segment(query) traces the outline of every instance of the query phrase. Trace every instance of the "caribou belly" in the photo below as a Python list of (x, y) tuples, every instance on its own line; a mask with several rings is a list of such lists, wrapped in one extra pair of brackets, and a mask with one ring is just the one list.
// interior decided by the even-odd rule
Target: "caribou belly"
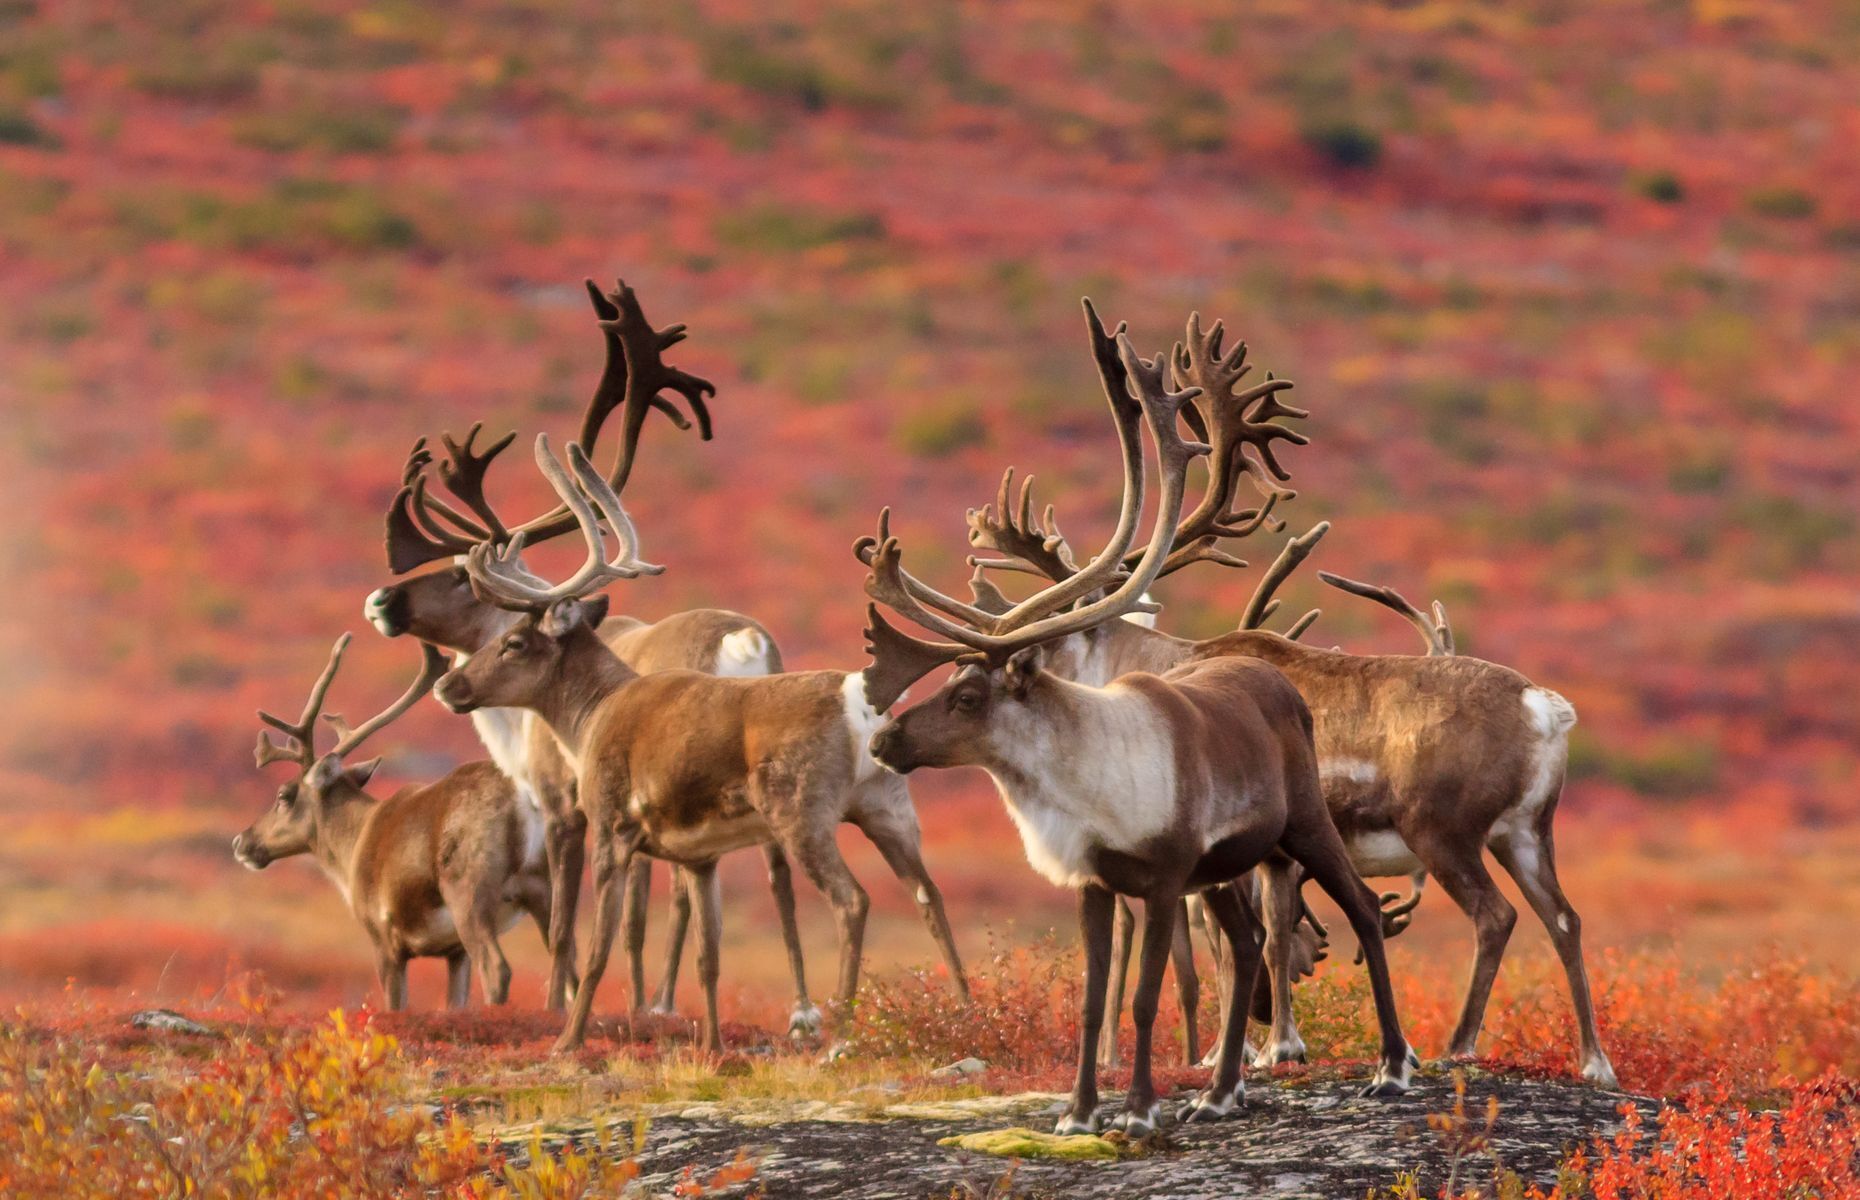
[(1395, 876), (1409, 875), (1422, 869), (1422, 864), (1399, 834), (1392, 830), (1378, 830), (1353, 834), (1347, 840), (1347, 847), (1352, 863), (1359, 875), (1366, 877)]

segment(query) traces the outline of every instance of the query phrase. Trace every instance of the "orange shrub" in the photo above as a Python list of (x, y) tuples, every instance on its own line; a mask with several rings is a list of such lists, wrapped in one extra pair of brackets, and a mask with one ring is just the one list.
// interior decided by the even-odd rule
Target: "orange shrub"
[(1781, 1112), (1754, 1112), (1731, 1102), (1725, 1089), (1699, 1094), (1685, 1108), (1662, 1107), (1656, 1119), (1657, 1133), (1647, 1130), (1636, 1106), (1624, 1106), (1625, 1128), (1618, 1134), (1570, 1157), (1564, 1172), (1573, 1178), (1547, 1193), (1532, 1192), (1543, 1200), (1570, 1200), (1579, 1195), (1602, 1200), (1717, 1200), (1722, 1197), (1812, 1197), (1823, 1200), (1860, 1197), (1860, 1084), (1830, 1074), (1815, 1084), (1794, 1090)]
[(0, 1194), (18, 1198), (215, 1196), (231, 1198), (420, 1197), (576, 1197), (611, 1193), (638, 1174), (637, 1163), (602, 1143), (591, 1152), (552, 1157), (533, 1144), (527, 1165), (513, 1166), (476, 1142), (464, 1124), (437, 1126), (426, 1108), (405, 1103), (396, 1086), (399, 1044), (363, 1019), (352, 1021), (339, 1011), (310, 1029), (256, 1030), (231, 1037), (204, 1063), (182, 1055), (163, 1070), (108, 1071), (89, 1049), (40, 1028), (0, 1025)]
[(994, 1067), (1029, 1072), (1072, 1061), (1078, 1045), (1077, 1001), (1082, 982), (1079, 954), (1048, 939), (1032, 946), (995, 952), (981, 969), (970, 971), (971, 1005), (958, 1003), (947, 980), (925, 970), (870, 981), (859, 991), (848, 1041), (861, 1056), (927, 1059), (943, 1062), (975, 1055)]

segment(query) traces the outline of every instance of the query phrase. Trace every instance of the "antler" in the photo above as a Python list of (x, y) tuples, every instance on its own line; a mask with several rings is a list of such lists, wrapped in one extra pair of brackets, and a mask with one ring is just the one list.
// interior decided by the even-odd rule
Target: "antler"
[(288, 761), (307, 768), (315, 759), (314, 741), (315, 725), (328, 691), (339, 668), (342, 656), (351, 640), (351, 635), (345, 631), (335, 642), (326, 665), (313, 687), (300, 718), (294, 724), (260, 709), (257, 714), (261, 721), (284, 734), (288, 739), (285, 745), (276, 744), (264, 731), (259, 731), (255, 753), (256, 764), (261, 768), (273, 762)]
[(439, 466), (440, 478), (450, 492), (465, 504), (483, 524), (488, 536), (500, 540), (508, 539), (509, 532), (484, 497), (483, 484), (485, 472), (493, 459), (515, 441), (514, 431), (493, 443), (481, 454), (474, 451), (475, 440), (482, 428), (482, 422), (476, 422), (471, 427), (463, 443), (457, 443), (448, 432), (441, 435), (448, 454), (448, 461)]
[[(1223, 355), (1224, 322), (1218, 321), (1204, 333), (1198, 311), (1189, 316), (1183, 342), (1174, 347), (1173, 368), (1177, 382), (1201, 389), (1190, 424), (1211, 441), (1208, 488), (1192, 512), (1177, 525), (1174, 541), (1175, 552), (1160, 574), (1167, 574), (1198, 561), (1243, 568), (1246, 562), (1217, 548), (1220, 540), (1245, 538), (1263, 527), (1276, 532), (1285, 524), (1271, 515), (1277, 502), (1294, 494), (1275, 485), (1290, 478), (1277, 459), (1273, 443), (1281, 441), (1303, 446), (1309, 439), (1298, 431), (1273, 423), (1276, 417), (1305, 418), (1308, 412), (1284, 404), (1277, 396), (1294, 385), (1268, 372), (1263, 382), (1239, 391), (1239, 383), (1251, 370), (1244, 341)], [(1235, 509), (1235, 489), (1242, 478), (1249, 478), (1264, 498), (1256, 508)], [(1257, 458), (1244, 453), (1251, 445)]]
[(430, 643), (421, 643), (423, 654), (421, 670), (404, 694), (386, 709), (352, 730), (339, 715), (330, 714), (323, 718), (335, 731), (338, 741), (330, 753), (338, 758), (346, 757), (371, 736), (397, 719), (428, 693), (449, 667), (444, 654)]
[[(646, 414), (653, 408), (665, 413), (681, 431), (693, 423), (660, 393), (676, 390), (693, 408), (701, 438), (709, 441), (713, 432), (705, 397), (715, 395), (715, 386), (709, 381), (665, 364), (659, 355), (685, 338), (685, 326), (677, 324), (655, 331), (646, 318), (633, 289), (619, 280), (614, 291), (605, 295), (588, 279), (585, 284), (607, 344), (607, 357), (599, 383), (584, 413), (575, 444), (591, 452), (610, 413), (624, 407), (622, 444), (608, 481), (616, 492), (623, 490), (632, 469)], [(445, 434), (449, 462), (440, 466), (441, 482), (480, 519), (467, 518), (426, 491), (423, 472), (433, 459), (423, 439), (415, 445), (387, 519), (387, 547), (390, 568), (399, 574), (431, 561), (468, 553), (474, 544), (487, 541), (505, 542), (521, 531), (531, 545), (577, 527), (575, 512), (563, 504), (511, 531), (496, 515), (483, 495), (483, 476), (491, 460), (514, 440), (514, 433), (477, 454), (472, 445), (479, 428), (476, 424), (461, 446)]]
[[(1245, 342), (1223, 355), (1224, 326), (1220, 321), (1204, 333), (1199, 312), (1188, 319), (1185, 341), (1173, 347), (1172, 366), (1177, 385), (1199, 387), (1201, 396), (1182, 414), (1196, 434), (1210, 439), (1209, 484), (1199, 503), (1176, 527), (1171, 553), (1158, 572), (1158, 579), (1199, 561), (1243, 569), (1248, 563), (1220, 547), (1221, 541), (1244, 538), (1263, 528), (1276, 532), (1285, 527), (1273, 511), (1278, 502), (1295, 494), (1276, 485), (1290, 477), (1276, 457), (1275, 442), (1308, 443), (1306, 435), (1274, 423), (1276, 417), (1303, 418), (1309, 413), (1282, 403), (1277, 394), (1294, 385), (1269, 373), (1262, 383), (1237, 391), (1241, 379), (1250, 371)], [(1031, 521), (1030, 481), (1022, 487), (1019, 519), (1009, 516), (1007, 479), (993, 505), (968, 513), (971, 544), (1009, 555), (1003, 559), (970, 558), (972, 563), (987, 569), (1015, 570), (1061, 580), (1076, 571), (1049, 504), (1042, 526)], [(1108, 389), (1122, 382), (1123, 374), (1107, 371), (1101, 347), (1108, 339), (1088, 304), (1094, 350)], [(1248, 478), (1263, 497), (1257, 507), (1235, 508), (1235, 490), (1242, 477)], [(1129, 551), (1124, 557), (1124, 569), (1132, 569), (1142, 551)]]
[[(1276, 591), (1307, 557), (1330, 528), (1329, 521), (1318, 524), (1304, 534), (1289, 539), (1274, 562), (1262, 577), (1243, 612), (1237, 628), (1243, 630), (1258, 629), (1278, 610), (1281, 602), (1273, 597)], [(1308, 611), (1284, 635), (1295, 640), (1319, 617), (1321, 609)]]
[[(573, 479), (554, 456), (546, 434), (538, 434), (535, 447), (536, 462), (581, 529), (588, 546), (588, 556), (582, 567), (568, 579), (553, 586), (521, 565), (520, 558), (529, 538), (525, 530), (518, 530), (504, 546), (488, 540), (472, 547), (466, 564), (475, 589), (484, 599), (510, 610), (536, 612), (562, 600), (588, 595), (616, 580), (662, 573), (665, 568), (639, 560), (637, 531), (616, 492), (594, 468), (579, 444), (569, 443), (567, 455)], [(614, 558), (607, 559), (600, 521), (603, 516), (615, 534), (618, 545)]]
[[(1112, 375), (1106, 371), (1107, 392), (1124, 454), (1124, 497), (1117, 527), (1107, 547), (1084, 567), (1003, 613), (966, 626), (942, 615), (961, 603), (937, 592), (935, 602), (919, 597), (931, 589), (902, 571), (900, 542), (882, 526), (874, 548), (862, 540), (861, 556), (873, 568), (865, 583), (868, 595), (920, 625), (997, 660), (1030, 645), (1075, 633), (1135, 610), (1149, 608), (1141, 599), (1167, 559), (1183, 502), (1188, 464), (1211, 447), (1181, 438), (1176, 424), (1183, 406), (1201, 394), (1196, 387), (1171, 392), (1165, 384), (1167, 357), (1139, 358), (1121, 328), (1115, 337), (1126, 388), (1120, 397), (1110, 385)], [(1121, 560), (1134, 539), (1146, 484), (1138, 422), (1149, 425), (1162, 480), (1162, 496), (1153, 533), (1132, 570), (1125, 571)], [(910, 639), (912, 652), (925, 659), (925, 645), (940, 653), (951, 649)], [(1087, 304), (1095, 345), (1103, 327)], [(1102, 591), (1097, 597), (1068, 609), (1073, 602)]]
[(1053, 506), (1048, 504), (1040, 521), (1033, 518), (1033, 475), (1024, 478), (1016, 501), (1010, 500), (1015, 469), (1011, 466), (1005, 471), (994, 502), (966, 511), (970, 543), (979, 549), (998, 551), (1009, 557), (989, 560), (970, 555), (970, 564), (979, 568), (1011, 570), (1042, 575), (1051, 580), (1066, 579), (1078, 569), (1063, 534), (1059, 531)]
[[(661, 354), (687, 336), (682, 322), (655, 331), (644, 315), (633, 288), (617, 280), (616, 291), (605, 297), (615, 310), (613, 318), (600, 320), (601, 327), (622, 349), (627, 373), (622, 399), (625, 411), (622, 427), (622, 449), (609, 481), (616, 492), (624, 490), (634, 463), (638, 439), (648, 411), (655, 408), (665, 413), (681, 431), (690, 428), (690, 422), (661, 393), (672, 390), (684, 396), (696, 419), (701, 440), (712, 438), (711, 418), (704, 397), (715, 395), (716, 387), (710, 381), (664, 363)], [(582, 442), (591, 448), (591, 439)]]
[(1455, 641), (1443, 605), (1437, 600), (1431, 604), (1431, 619), (1391, 587), (1373, 585), (1326, 572), (1319, 572), (1318, 576), (1323, 582), (1346, 592), (1369, 599), (1399, 613), (1419, 631), (1428, 647), (1427, 657), (1450, 657), (1456, 654)]

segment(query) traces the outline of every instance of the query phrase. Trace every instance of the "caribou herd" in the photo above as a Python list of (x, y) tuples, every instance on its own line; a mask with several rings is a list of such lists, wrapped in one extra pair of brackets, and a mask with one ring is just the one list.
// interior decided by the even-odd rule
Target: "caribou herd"
[[(295, 772), (232, 849), (248, 868), (307, 853), (337, 885), (370, 938), (389, 1008), (404, 1008), (409, 958), (446, 958), (450, 1006), (468, 1003), (473, 971), (491, 1003), (506, 1002), (511, 973), (498, 938), (527, 913), (551, 954), (546, 1003), (569, 1010), (557, 1050), (581, 1046), (616, 936), (623, 932), (634, 1008), (670, 1011), (686, 934), (695, 912), (704, 1049), (720, 1050), (721, 855), (756, 845), (765, 855), (796, 991), (790, 1033), (811, 1036), (824, 1022), (808, 991), (794, 909), (793, 866), (828, 899), (839, 933), (838, 1012), (857, 990), (869, 898), (838, 850), (838, 826), (856, 826), (913, 895), (962, 1003), (968, 987), (942, 896), (925, 865), (907, 777), (917, 769), (977, 766), (992, 777), (1035, 872), (1077, 894), (1086, 965), (1077, 1082), (1059, 1132), (1096, 1129), (1097, 1067), (1112, 1060), (1135, 923), (1129, 899), (1143, 901), (1131, 1083), (1117, 1126), (1138, 1135), (1162, 1122), (1151, 1074), (1151, 1038), (1165, 971), (1174, 967), (1191, 1061), (1199, 1058), (1194, 930), (1210, 945), (1223, 1011), (1209, 1086), (1181, 1111), (1182, 1120), (1219, 1120), (1243, 1099), (1243, 1066), (1304, 1059), (1290, 989), (1326, 952), (1327, 931), (1301, 898), (1309, 879), (1344, 912), (1368, 973), (1381, 1040), (1371, 1093), (1401, 1094), (1418, 1060), (1399, 1026), (1383, 940), (1405, 928), (1430, 876), (1473, 922), (1477, 950), (1448, 1057), (1474, 1055), (1485, 1006), (1517, 915), (1484, 865), (1488, 848), (1546, 927), (1569, 979), (1584, 1078), (1611, 1087), (1582, 956), (1579, 919), (1557, 883), (1552, 826), (1576, 712), (1564, 698), (1505, 667), (1457, 654), (1443, 610), (1422, 613), (1393, 591), (1320, 572), (1325, 583), (1401, 612), (1423, 635), (1425, 655), (1362, 655), (1305, 644), (1316, 610), (1270, 632), (1279, 590), (1327, 532), (1324, 523), (1286, 541), (1229, 634), (1195, 642), (1154, 629), (1153, 584), (1195, 563), (1244, 568), (1228, 545), (1286, 527), (1278, 510), (1293, 497), (1278, 445), (1306, 445), (1284, 378), (1245, 385), (1247, 349), (1191, 315), (1182, 341), (1149, 359), (1084, 303), (1088, 337), (1121, 458), (1121, 507), (1107, 544), (1081, 559), (1010, 467), (993, 501), (968, 512), (969, 598), (953, 597), (909, 572), (886, 510), (852, 549), (866, 569), (866, 663), (852, 670), (787, 672), (771, 632), (742, 613), (700, 608), (650, 623), (610, 613), (609, 585), (656, 573), (622, 500), (650, 413), (710, 438), (712, 384), (664, 361), (685, 327), (653, 328), (625, 283), (606, 293), (588, 283), (607, 363), (578, 431), (561, 455), (538, 433), (534, 461), (561, 504), (519, 524), (503, 519), (485, 496), (486, 469), (516, 439), (416, 442), (386, 520), (389, 582), (365, 598), (365, 617), (381, 634), (420, 642), (421, 667), (404, 695), (356, 728), (322, 711), (350, 638), (343, 633), (295, 722), (262, 712), (256, 760)], [(356, 761), (357, 748), (428, 694), (472, 720), (489, 757), (381, 799), (366, 790), (379, 759)], [(673, 903), (664, 975), (648, 994), (643, 940), (653, 861), (671, 866)], [(553, 582), (526, 565), (526, 549), (572, 532), (586, 545), (581, 567)], [(576, 909), (590, 852), (595, 913), (587, 956), (577, 967)], [(617, 411), (619, 449), (605, 474), (593, 464), (601, 433)], [(935, 692), (901, 710), (906, 689), (941, 667), (955, 668)], [(1363, 877), (1409, 876), (1410, 896), (1372, 893)], [(994, 579), (1032, 575), (1038, 590), (1014, 600)], [(1268, 1025), (1257, 1049), (1244, 1038), (1249, 1015)], [(931, 636), (914, 636), (888, 622), (880, 606)], [(1190, 475), (1205, 476), (1205, 491), (1190, 505)]]

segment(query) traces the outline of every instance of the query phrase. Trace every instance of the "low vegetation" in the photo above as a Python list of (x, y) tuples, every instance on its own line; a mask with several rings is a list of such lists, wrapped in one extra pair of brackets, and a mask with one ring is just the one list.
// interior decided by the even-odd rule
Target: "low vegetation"
[[(872, 980), (851, 1016), (852, 1056), (831, 1064), (748, 1026), (728, 1030), (734, 1046), (774, 1046), (772, 1055), (694, 1055), (685, 1021), (613, 1022), (611, 1038), (564, 1062), (545, 1058), (556, 1018), (522, 1010), (386, 1017), (338, 1012), (322, 1018), (278, 1008), (248, 979), (229, 990), (237, 999), (195, 1009), (214, 1032), (210, 1039), (127, 1029), (121, 1012), (70, 999), (23, 1010), (0, 1027), (0, 1190), (13, 1197), (70, 1196), (69, 1180), (84, 1179), (94, 1195), (578, 1197), (613, 1194), (639, 1172), (631, 1157), (653, 1106), (714, 1102), (750, 1107), (872, 1095), (894, 1102), (1068, 1086), (1076, 1031), (1067, 1020), (1078, 967), (1075, 954), (1051, 945), (993, 955), (974, 972), (977, 1007), (955, 1012), (945, 987), (911, 975)], [(1860, 1194), (1859, 989), (1784, 961), (1749, 963), (1707, 983), (1667, 959), (1612, 960), (1599, 968), (1603, 1029), (1626, 1091), (1669, 1098), (1657, 1111), (1628, 1108), (1622, 1132), (1573, 1149), (1556, 1183), (1509, 1180), (1490, 1143), (1503, 1112), (1468, 1112), (1464, 1101), (1427, 1122), (1458, 1166), (1452, 1180), (1393, 1180), (1386, 1199), (1523, 1197), (1557, 1200), (1777, 1195), (1835, 1197)], [(1547, 960), (1508, 974), (1495, 998), (1480, 1069), (1569, 1078), (1574, 1068), (1566, 993)], [(1316, 1063), (1334, 1054), (1361, 1066), (1373, 1058), (1374, 1021), (1357, 968), (1329, 963), (1299, 992), (1300, 1017)], [(1409, 981), (1400, 1000), (1417, 1045), (1436, 1046), (1451, 1005)], [(597, 1135), (590, 1144), (546, 1147), (511, 1126), (595, 1114)], [(753, 1177), (748, 1158), (719, 1177), (692, 1177), (678, 1185), (686, 1196)], [(930, 1068), (967, 1054), (987, 1059), (981, 1075), (936, 1078)], [(1170, 1068), (1165, 1083), (1200, 1083), (1200, 1069)], [(1317, 1067), (1278, 1067), (1279, 1087)]]

